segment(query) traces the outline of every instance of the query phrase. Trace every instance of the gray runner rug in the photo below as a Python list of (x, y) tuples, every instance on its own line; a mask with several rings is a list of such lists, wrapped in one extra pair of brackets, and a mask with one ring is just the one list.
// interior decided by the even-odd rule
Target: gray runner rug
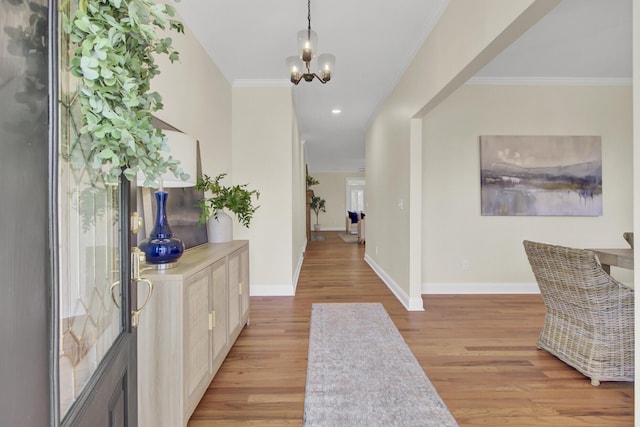
[(307, 374), (304, 409), (304, 425), (308, 427), (315, 426), (363, 427), (380, 426), (424, 426), (445, 427), (458, 425), (385, 310), (380, 303), (324, 303), (312, 305)]

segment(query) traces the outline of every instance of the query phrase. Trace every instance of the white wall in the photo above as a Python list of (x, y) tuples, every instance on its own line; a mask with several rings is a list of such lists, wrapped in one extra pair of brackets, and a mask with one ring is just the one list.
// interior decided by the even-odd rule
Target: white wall
[[(621, 233), (632, 230), (632, 139), (631, 86), (518, 86), (464, 85), (423, 118), (423, 251), (422, 264), (423, 292), (503, 292), (538, 291), (522, 246), (524, 239), (577, 247), (627, 247)], [(602, 137), (603, 181), (603, 215), (599, 217), (514, 217), (480, 216), (480, 176), (479, 135), (598, 135)], [(632, 272), (621, 269), (613, 274), (620, 279), (632, 281)], [(468, 265), (468, 271), (463, 269), (464, 260)]]
[(421, 129), (411, 122), (414, 117), (423, 115), (439, 103), (557, 4), (555, 0), (484, 0), (468, 1), (452, 0), (392, 93), (383, 105), (368, 131), (366, 139), (367, 223), (367, 242), (365, 258), (406, 307), (411, 310), (422, 310), (420, 274), (421, 262), (419, 251), (410, 250), (417, 245), (411, 240), (414, 230), (420, 230), (420, 209), (411, 205), (410, 194), (420, 191), (420, 183), (413, 182), (419, 177), (419, 163), (411, 162), (412, 143), (420, 140), (411, 131)]
[(158, 57), (157, 62), (162, 73), (152, 80), (152, 90), (156, 90), (163, 98), (164, 109), (155, 114), (158, 118), (199, 140), (203, 173), (213, 176), (222, 173), (231, 173), (231, 112), (232, 94), (230, 85), (190, 31), (186, 27), (184, 35), (166, 31), (166, 36), (172, 37), (174, 48), (180, 53), (180, 61), (171, 64), (165, 56)]
[(172, 64), (164, 56), (157, 59), (162, 73), (154, 79), (152, 88), (162, 95), (165, 108), (156, 114), (158, 118), (199, 139), (203, 172), (211, 176), (227, 173), (226, 184), (249, 184), (249, 189), (258, 189), (261, 193), (259, 208), (252, 221), (250, 229), (244, 229), (234, 218), (234, 239), (250, 239), (250, 255), (251, 293), (293, 295), (296, 276), (301, 264), (306, 239), (305, 226), (305, 212), (304, 153), (300, 143), (297, 121), (293, 108), (290, 85), (275, 87), (232, 87), (187, 28), (184, 35), (167, 32), (180, 56), (180, 62)]
[[(312, 186), (315, 195), (326, 199), (326, 213), (320, 212), (318, 217), (322, 230), (332, 230), (345, 231), (346, 209), (346, 179), (352, 177), (364, 177), (364, 173), (360, 172), (336, 172), (334, 173), (327, 172), (323, 173), (312, 173), (311, 175), (319, 181), (319, 184)], [(316, 217), (313, 211), (311, 213), (311, 223), (316, 224)]]
[(304, 252), (306, 248), (306, 177), (304, 144), (301, 142), (297, 119), (295, 111), (292, 111), (291, 145), (292, 177), (292, 196), (293, 200), (292, 213), (292, 218), (293, 222), (292, 227), (293, 232), (292, 239), (292, 258), (291, 263), (293, 270), (293, 287), (297, 285), (298, 276), (302, 265)]
[[(249, 230), (234, 222), (234, 239), (250, 239), (250, 255), (251, 295), (292, 295), (294, 291), (294, 269), (300, 254), (293, 253), (301, 247), (294, 248), (294, 213), (298, 208), (302, 195), (294, 194), (293, 176), (301, 175), (302, 166), (294, 162), (302, 157), (296, 148), (292, 96), (290, 87), (237, 87), (233, 86), (232, 131), (233, 135), (232, 156), (233, 184), (249, 183), (250, 188), (255, 188), (260, 191), (259, 208), (255, 214)], [(295, 229), (298, 247), (300, 238)], [(296, 191), (302, 192), (302, 182)]]

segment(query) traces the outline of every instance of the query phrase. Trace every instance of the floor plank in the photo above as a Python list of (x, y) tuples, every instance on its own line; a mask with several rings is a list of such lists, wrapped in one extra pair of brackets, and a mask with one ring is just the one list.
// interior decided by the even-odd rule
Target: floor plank
[(544, 316), (544, 307), (539, 295), (423, 295), (425, 312), (408, 312), (363, 260), (364, 245), (343, 242), (336, 232), (322, 232), (326, 240), (309, 242), (301, 272), (296, 297), (251, 297), (251, 325), (245, 328), (190, 420), (189, 427), (229, 426), (300, 426), (302, 421), (311, 304), (315, 302), (379, 302), (383, 304), (430, 379), (461, 426), (611, 426), (633, 426), (634, 383), (606, 382), (594, 388), (584, 376), (535, 346)]

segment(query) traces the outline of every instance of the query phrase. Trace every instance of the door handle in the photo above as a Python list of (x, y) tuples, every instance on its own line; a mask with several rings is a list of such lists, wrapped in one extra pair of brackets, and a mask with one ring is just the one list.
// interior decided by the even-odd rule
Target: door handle
[(131, 226), (130, 224), (131, 231), (134, 235), (138, 234), (144, 223), (143, 219), (140, 215), (139, 213), (134, 211), (131, 216), (130, 221), (131, 219)]
[(151, 280), (141, 276), (141, 269), (140, 265), (145, 261), (146, 257), (144, 253), (137, 247), (133, 247), (131, 254), (131, 265), (132, 281), (137, 285), (144, 282), (147, 286), (147, 296), (142, 306), (132, 311), (132, 327), (138, 328), (139, 322), (139, 318), (140, 314), (146, 307), (150, 300), (153, 293), (154, 286)]
[[(139, 317), (141, 313), (146, 307), (150, 300), (153, 293), (154, 286), (151, 280), (141, 276), (141, 269), (140, 264), (144, 262), (146, 258), (144, 253), (138, 247), (133, 247), (131, 253), (131, 280), (136, 285), (143, 283), (147, 285), (147, 295), (144, 302), (140, 307), (131, 311), (132, 319), (132, 327), (138, 328), (139, 323)], [(120, 287), (120, 281), (115, 281), (110, 287), (110, 291), (112, 300), (117, 307), (120, 308), (119, 300), (114, 292)]]

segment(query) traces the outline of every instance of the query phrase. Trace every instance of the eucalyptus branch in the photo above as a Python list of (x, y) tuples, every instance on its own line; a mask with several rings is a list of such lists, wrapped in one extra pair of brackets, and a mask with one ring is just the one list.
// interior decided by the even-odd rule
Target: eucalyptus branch
[(174, 7), (164, 4), (156, 4), (151, 0), (80, 0), (79, 8), (71, 19), (63, 22), (64, 28), (75, 48), (70, 67), (71, 74), (80, 79), (81, 134), (86, 134), (91, 138), (88, 163), (93, 170), (103, 172), (108, 182), (116, 182), (121, 174), (131, 181), (139, 170), (146, 176), (145, 185), (155, 187), (157, 178), (169, 169), (183, 179), (188, 178), (179, 167), (179, 162), (170, 156), (165, 160), (160, 151), (167, 152), (166, 139), (162, 131), (151, 126), (152, 113), (163, 108), (162, 97), (156, 92), (150, 92), (151, 79), (160, 72), (154, 58), (156, 54), (166, 54), (172, 63), (179, 59), (179, 53), (173, 49), (171, 37), (160, 38), (155, 31), (168, 29), (183, 33), (185, 29), (180, 22), (172, 18), (175, 14)]

